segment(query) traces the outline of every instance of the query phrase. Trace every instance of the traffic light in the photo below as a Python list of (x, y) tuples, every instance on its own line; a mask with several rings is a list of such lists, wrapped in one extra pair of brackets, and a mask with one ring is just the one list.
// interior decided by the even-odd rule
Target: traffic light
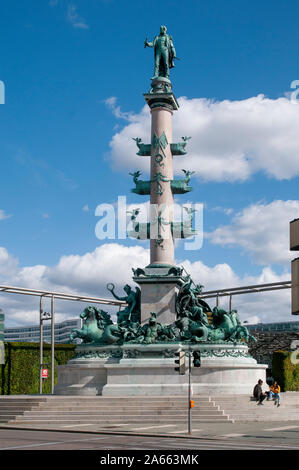
[[(291, 263), (291, 283), (292, 281), (291, 287), (292, 295), (291, 293), (292, 301), (292, 315), (299, 315), (299, 258), (294, 258)], [(299, 251), (299, 219), (294, 219), (290, 224), (290, 251)]]
[(201, 356), (200, 351), (193, 351), (193, 366), (196, 367), (200, 367), (201, 365)]
[(185, 351), (182, 351), (175, 353), (175, 356), (179, 358), (175, 360), (175, 364), (178, 364), (178, 367), (175, 367), (175, 371), (179, 372), (180, 375), (185, 375)]
[(291, 222), (290, 223), (290, 250), (293, 251), (298, 251), (299, 249), (299, 219), (295, 219)]
[(292, 314), (295, 315), (299, 315), (299, 258), (295, 258), (291, 263), (291, 268), (292, 266), (291, 273), (292, 288), (291, 286), (292, 294)]

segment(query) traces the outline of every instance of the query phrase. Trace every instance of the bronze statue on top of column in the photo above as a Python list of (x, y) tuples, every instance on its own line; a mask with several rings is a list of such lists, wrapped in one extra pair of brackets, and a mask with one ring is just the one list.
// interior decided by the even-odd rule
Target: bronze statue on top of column
[(166, 35), (167, 28), (163, 24), (160, 28), (160, 34), (154, 38), (153, 42), (148, 42), (147, 37), (144, 43), (144, 47), (154, 47), (155, 56), (154, 69), (154, 77), (152, 77), (152, 81), (153, 80), (159, 77), (163, 77), (169, 79), (169, 69), (174, 68), (174, 59), (177, 59), (176, 54), (175, 48), (173, 43), (172, 36)]

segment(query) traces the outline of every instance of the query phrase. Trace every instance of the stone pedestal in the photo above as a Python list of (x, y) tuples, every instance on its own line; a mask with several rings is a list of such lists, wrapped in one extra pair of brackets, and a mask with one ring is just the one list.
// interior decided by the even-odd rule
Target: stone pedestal
[(177, 268), (171, 265), (163, 265), (151, 264), (142, 270), (143, 274), (133, 277), (133, 280), (141, 287), (141, 324), (147, 323), (149, 320), (152, 312), (156, 313), (158, 322), (168, 325), (176, 321), (176, 310), (175, 306), (177, 293), (182, 282), (182, 279), (177, 270)]
[(149, 282), (140, 284), (141, 286), (141, 324), (148, 323), (152, 312), (156, 313), (158, 322), (164, 324), (172, 324), (176, 319), (175, 303), (177, 288), (176, 283), (155, 281), (147, 281)]
[[(77, 357), (64, 366), (58, 366), (58, 384), (55, 389), (55, 395), (79, 395), (128, 396), (164, 396), (175, 395), (186, 396), (188, 389), (188, 368), (185, 375), (180, 375), (175, 370), (175, 353), (181, 349), (188, 352), (189, 346), (182, 343), (159, 343), (150, 345), (128, 343), (123, 346), (107, 346), (103, 347), (77, 346)], [(258, 364), (253, 358), (248, 355), (248, 347), (244, 344), (221, 343), (203, 344), (192, 345), (192, 350), (200, 350), (202, 367), (198, 368), (192, 367), (191, 374), (192, 390), (194, 395), (246, 394), (251, 395), (254, 386), (259, 379), (266, 380), (266, 370), (268, 366), (264, 364)]]
[(55, 395), (93, 396), (102, 395), (102, 391), (107, 382), (107, 371), (105, 367), (107, 359), (91, 358), (79, 360), (79, 359), (69, 361), (66, 365), (62, 366), (61, 365), (56, 367), (58, 375), (57, 384), (54, 391)]

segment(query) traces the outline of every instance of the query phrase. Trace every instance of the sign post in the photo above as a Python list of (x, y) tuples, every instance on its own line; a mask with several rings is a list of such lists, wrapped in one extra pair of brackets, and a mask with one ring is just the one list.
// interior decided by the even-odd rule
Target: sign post
[(191, 399), (192, 394), (191, 383), (191, 351), (189, 346), (189, 352), (188, 356), (189, 364), (188, 363), (189, 368), (189, 372), (188, 395), (188, 434), (192, 434), (192, 419), (191, 410), (194, 405), (194, 401), (192, 400)]
[(4, 337), (4, 322), (5, 316), (1, 309), (0, 310), (0, 364), (4, 364), (5, 362), (5, 354)]

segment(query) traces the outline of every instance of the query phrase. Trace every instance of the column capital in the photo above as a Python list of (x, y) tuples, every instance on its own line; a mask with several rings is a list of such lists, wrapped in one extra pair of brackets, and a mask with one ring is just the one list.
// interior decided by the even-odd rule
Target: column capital
[(158, 77), (152, 80), (151, 89), (149, 93), (144, 94), (145, 99), (151, 109), (158, 108), (169, 109), (167, 110), (173, 111), (178, 109), (179, 105), (172, 91), (172, 85), (169, 79), (162, 77)]

